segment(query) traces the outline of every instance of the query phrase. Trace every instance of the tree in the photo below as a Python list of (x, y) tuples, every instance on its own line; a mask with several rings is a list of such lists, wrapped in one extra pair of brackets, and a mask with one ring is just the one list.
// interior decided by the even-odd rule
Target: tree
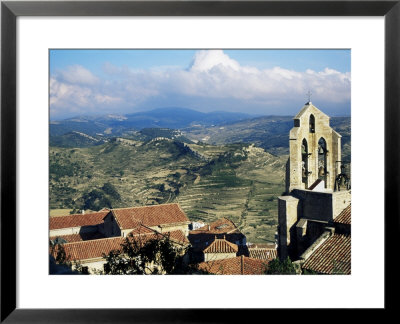
[(280, 259), (275, 259), (269, 262), (268, 267), (265, 273), (268, 274), (296, 274), (296, 268), (294, 264), (292, 262), (288, 256), (287, 259), (283, 261), (278, 260)]
[(50, 240), (50, 274), (87, 274), (83, 270), (81, 263), (77, 261), (71, 262), (70, 256), (66, 254), (64, 247), (62, 243), (54, 243)]
[(113, 250), (107, 255), (102, 255), (106, 260), (104, 267), (104, 273), (113, 275), (118, 274), (161, 274), (184, 273), (187, 268), (184, 261), (184, 256), (187, 251), (185, 247), (178, 246), (171, 241), (168, 235), (163, 236), (159, 234), (154, 238), (149, 239), (144, 236), (133, 236), (130, 234), (121, 246), (121, 250)]
[(121, 199), (120, 195), (116, 189), (115, 186), (108, 182), (103, 184), (102, 190), (105, 191), (103, 192), (109, 195), (113, 198), (117, 200), (119, 200)]

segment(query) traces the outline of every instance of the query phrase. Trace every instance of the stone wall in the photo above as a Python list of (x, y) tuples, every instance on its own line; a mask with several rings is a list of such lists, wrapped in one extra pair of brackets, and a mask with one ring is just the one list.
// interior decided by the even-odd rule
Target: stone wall
[(291, 232), (293, 232), (295, 223), (298, 221), (298, 209), (299, 199), (291, 196), (282, 196), (278, 198), (278, 219), (279, 223), (278, 230), (279, 239), (278, 244), (278, 252), (281, 258), (284, 259), (290, 254), (290, 249), (292, 235)]
[(189, 222), (185, 223), (176, 224), (166, 225), (156, 226), (150, 227), (160, 233), (166, 233), (178, 230), (180, 230), (185, 234), (183, 235), (188, 236), (189, 232)]
[(305, 190), (293, 190), (291, 194), (292, 195), (300, 200), (299, 205), (299, 218), (304, 218), (318, 220), (328, 222), (333, 220), (333, 193), (311, 191)]
[(223, 259), (234, 258), (236, 257), (236, 253), (204, 253), (204, 260), (205, 262), (212, 261), (221, 260)]

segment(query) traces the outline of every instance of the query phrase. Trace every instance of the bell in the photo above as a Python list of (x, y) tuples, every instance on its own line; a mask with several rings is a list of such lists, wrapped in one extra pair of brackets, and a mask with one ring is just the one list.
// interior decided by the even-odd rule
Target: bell
[(319, 169), (318, 175), (320, 176), (318, 177), (323, 177), (325, 174), (324, 169), (325, 168), (321, 166)]
[(318, 150), (318, 154), (322, 155), (323, 153), (324, 155), (324, 150), (322, 146), (319, 146)]

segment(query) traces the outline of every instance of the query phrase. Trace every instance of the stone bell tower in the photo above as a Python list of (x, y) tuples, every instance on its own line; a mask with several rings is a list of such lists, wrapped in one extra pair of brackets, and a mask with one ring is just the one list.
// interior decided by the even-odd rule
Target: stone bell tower
[(285, 260), (288, 255), (293, 260), (298, 260), (304, 251), (316, 241), (318, 237), (331, 228), (334, 220), (351, 202), (351, 191), (349, 186), (345, 186), (338, 181), (342, 176), (344, 181), (348, 178), (341, 170), (341, 136), (330, 127), (330, 118), (308, 101), (294, 118), (294, 127), (290, 130), (289, 141), (290, 152), (286, 175), (287, 195), (278, 197), (278, 252), (280, 260)]
[(310, 102), (307, 102), (297, 115), (294, 118), (294, 127), (291, 129), (289, 137), (290, 154), (287, 174), (289, 178), (287, 191), (290, 192), (294, 189), (312, 189), (316, 186), (323, 190), (329, 191), (334, 190), (336, 176), (341, 173), (341, 135), (332, 129), (329, 122), (330, 117), (323, 113)]

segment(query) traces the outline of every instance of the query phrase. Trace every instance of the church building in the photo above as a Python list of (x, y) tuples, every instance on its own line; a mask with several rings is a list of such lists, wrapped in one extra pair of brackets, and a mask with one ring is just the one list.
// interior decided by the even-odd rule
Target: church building
[[(285, 260), (288, 256), (293, 260), (300, 260), (305, 261), (302, 256), (307, 251), (307, 257), (312, 255), (309, 249), (318, 241), (318, 246), (335, 234), (336, 227), (339, 223), (334, 221), (346, 208), (350, 211), (351, 196), (350, 175), (344, 173), (341, 157), (341, 135), (330, 126), (330, 118), (308, 101), (294, 118), (294, 126), (289, 133), (289, 141), (290, 153), (286, 173), (286, 195), (278, 197), (278, 216), (279, 220), (278, 233), (279, 237), (278, 248), (278, 253), (281, 260)], [(345, 234), (350, 240), (350, 233)]]

